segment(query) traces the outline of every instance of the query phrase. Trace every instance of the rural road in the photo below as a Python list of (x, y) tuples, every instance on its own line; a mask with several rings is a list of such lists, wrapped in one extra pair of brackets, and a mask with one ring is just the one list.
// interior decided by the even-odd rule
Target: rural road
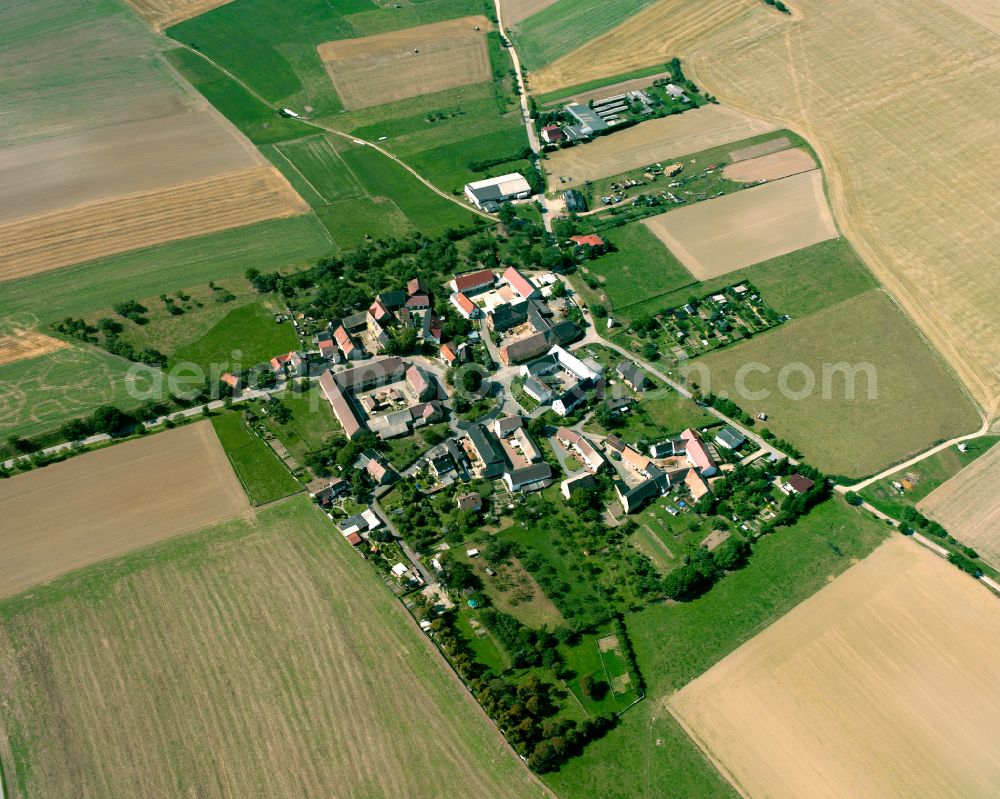
[[(513, 63), (523, 119), (530, 147), (536, 156), (540, 156), (541, 146), (530, 111), (529, 99), (525, 84), (523, 72), (518, 54), (511, 37), (503, 22), (501, 0), (493, 0), (498, 23), (499, 33), (510, 44), (507, 48)], [(547, 232), (552, 233), (552, 221), (544, 191), (535, 198), (542, 208), (542, 217), (544, 226)], [(537, 168), (544, 178), (539, 159)]]

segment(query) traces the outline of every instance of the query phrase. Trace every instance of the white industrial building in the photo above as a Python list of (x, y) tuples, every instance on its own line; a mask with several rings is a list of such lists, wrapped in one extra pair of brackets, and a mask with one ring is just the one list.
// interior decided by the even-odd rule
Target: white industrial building
[(532, 193), (531, 187), (526, 179), (520, 173), (510, 173), (505, 175), (465, 184), (465, 195), (476, 207), (489, 212), (494, 212), (498, 210), (501, 203), (513, 199), (521, 199), (530, 197)]

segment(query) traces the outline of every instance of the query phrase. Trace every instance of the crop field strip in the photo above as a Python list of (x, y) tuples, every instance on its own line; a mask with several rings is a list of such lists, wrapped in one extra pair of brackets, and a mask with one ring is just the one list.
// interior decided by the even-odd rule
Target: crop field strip
[(792, 148), (730, 164), (723, 168), (723, 175), (733, 181), (745, 183), (777, 180), (815, 169), (817, 166), (811, 155), (801, 148)]
[(491, 80), (491, 71), (485, 33), (491, 25), (482, 15), (457, 19), (361, 38), (336, 40), (320, 44), (318, 50), (343, 105), (347, 110), (375, 106), (420, 94), (427, 94), (467, 84)]
[(1000, 779), (1000, 765), (993, 742), (1000, 731), (1000, 695), (990, 667), (1000, 656), (1000, 606), (986, 589), (913, 542), (896, 535), (872, 554), (675, 695), (669, 706), (744, 795), (781, 797), (928, 797), (989, 796)]
[(83, 566), (245, 513), (249, 507), (209, 422), (200, 422), (93, 452), (0, 482), (0, 511), (5, 522), (0, 537), (5, 555), (0, 573), (0, 596), (9, 596)]
[(33, 596), (20, 597), (0, 606), (0, 673), (10, 690), (0, 721), (10, 745), (4, 755), (12, 797), (73, 795), (106, 799), (193, 793), (203, 797), (324, 794), (329, 796), (470, 794), (512, 799), (543, 794), (396, 603), (341, 540), (326, 518), (302, 498), (261, 511), (253, 524), (232, 521), (72, 576)]
[(159, 31), (169, 26), (200, 15), (220, 6), (234, 1), (232, 0), (125, 0), (138, 14), (148, 21), (155, 31)]
[(268, 165), (162, 190), (98, 202), (69, 210), (0, 226), (0, 281), (24, 277), (41, 272), (156, 244), (306, 212), (308, 207), (279, 173)]
[[(921, 337), (917, 329), (882, 290), (872, 290), (814, 314), (794, 320), (737, 345), (698, 358), (698, 367), (709, 371), (712, 393), (724, 392), (749, 414), (768, 413), (767, 427), (778, 436), (794, 442), (808, 462), (833, 475), (862, 478), (925, 449), (934, 442), (976, 430), (979, 415), (952, 371)], [(765, 399), (745, 399), (736, 381), (736, 372), (746, 364), (760, 364), (763, 369), (744, 375), (747, 392), (769, 391)], [(813, 375), (813, 388), (803, 399), (796, 394), (808, 386), (808, 378), (796, 367), (787, 375), (787, 394), (780, 389), (780, 371), (790, 363), (801, 364)], [(824, 397), (824, 365), (848, 365), (847, 373), (827, 369), (827, 387)], [(705, 380), (699, 380), (704, 390), (710, 390)], [(853, 385), (853, 398), (848, 394), (847, 385)]]
[(9, 334), (4, 334), (0, 329), (0, 366), (31, 358), (38, 357), (60, 349), (67, 349), (70, 345), (63, 341), (32, 330), (16, 330)]
[(992, 267), (1000, 242), (994, 214), (984, 199), (1000, 193), (995, 122), (1000, 110), (995, 32), (975, 19), (976, 3), (965, 6), (968, 16), (937, 0), (909, 3), (893, 0), (874, 9), (857, 0), (848, 0), (834, 8), (814, 0), (802, 0), (800, 17), (792, 21), (761, 6), (738, 23), (720, 30), (681, 53), (693, 77), (724, 102), (777, 119), (815, 142), (825, 167), (833, 207), (841, 227), (872, 270), (954, 368), (980, 404), (989, 412), (1000, 393), (1000, 319), (993, 308), (1000, 289), (1000, 274)]
[[(690, 45), (699, 41), (707, 34), (730, 25), (759, 8), (759, 0), (658, 0), (640, 9), (612, 29), (584, 30), (577, 41), (578, 47), (544, 66), (534, 68), (529, 74), (528, 86), (530, 93), (545, 94), (565, 87), (625, 73), (640, 68), (667, 63), (672, 57), (685, 55)], [(575, 0), (561, 0), (567, 4)]]
[(546, 163), (550, 190), (564, 189), (594, 180), (690, 153), (698, 152), (774, 130), (771, 124), (719, 105), (709, 105), (685, 113), (647, 121), (637, 126), (599, 138), (589, 143), (550, 154)]
[[(1000, 566), (1000, 447), (994, 446), (988, 453), (960, 471), (918, 503), (917, 507), (920, 512), (943, 525), (961, 543), (973, 547), (994, 567)], [(976, 446), (975, 440), (969, 446)]]
[(836, 237), (837, 231), (823, 188), (823, 174), (819, 169), (809, 171), (732, 194), (676, 209), (644, 221), (645, 225), (663, 242), (688, 270), (700, 280), (712, 278)]

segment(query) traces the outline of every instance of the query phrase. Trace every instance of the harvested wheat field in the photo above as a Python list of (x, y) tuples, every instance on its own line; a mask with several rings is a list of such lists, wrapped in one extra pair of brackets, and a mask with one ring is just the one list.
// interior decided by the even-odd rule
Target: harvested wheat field
[(776, 180), (816, 169), (816, 163), (810, 154), (801, 148), (793, 148), (727, 165), (723, 169), (723, 176), (736, 182), (747, 183)]
[(946, 528), (949, 533), (964, 544), (973, 547), (990, 563), (995, 566), (1000, 565), (1000, 448), (993, 447), (988, 453), (960, 471), (932, 492), (917, 505), (920, 511)]
[(504, 25), (509, 27), (514, 25), (554, 4), (558, 0), (500, 0), (500, 4)]
[(511, 799), (548, 796), (510, 749), (400, 605), (345, 542), (327, 518), (304, 497), (261, 509), (253, 521), (234, 520), (65, 577), (62, 582), (0, 604), (0, 679), (5, 689), (0, 709), (0, 748), (11, 798), (72, 796), (81, 799), (129, 799), (255, 797), (489, 797)]
[(529, 77), (529, 91), (539, 94), (667, 62), (674, 56), (683, 55), (689, 43), (696, 42), (707, 33), (728, 27), (759, 8), (759, 0), (660, 0), (635, 14), (617, 27), (592, 39), (576, 50), (531, 73)]
[(655, 119), (609, 135), (600, 137), (589, 143), (551, 153), (546, 162), (550, 190), (563, 189), (653, 163), (690, 154), (761, 134), (776, 129), (771, 124), (718, 105), (708, 105), (682, 114)]
[(1000, 688), (993, 676), (1000, 656), (1000, 603), (982, 585), (912, 541), (895, 535), (869, 556), (669, 699), (671, 711), (742, 795), (752, 797), (834, 799), (845, 797), (939, 799), (994, 796), (1000, 781)]
[(789, 148), (791, 143), (788, 137), (778, 137), (764, 142), (731, 151), (728, 155), (731, 162), (735, 162), (755, 158), (773, 153)]
[(974, 17), (985, 3), (891, 0), (874, 6), (859, 0), (831, 3), (803, 0), (793, 5), (796, 19), (781, 18), (762, 5), (737, 25), (729, 26), (680, 53), (691, 76), (724, 101), (772, 118), (809, 138), (824, 164), (832, 203), (842, 230), (879, 279), (892, 292), (988, 411), (1000, 409), (1000, 316), (995, 312), (1000, 282), (995, 256), (1000, 250), (1000, 233), (993, 198), (1000, 196), (1000, 142), (995, 121), (1000, 117), (1000, 63), (995, 32)]
[(486, 39), (491, 23), (483, 16), (470, 16), (361, 38), (337, 40), (320, 44), (317, 49), (344, 107), (350, 110), (365, 108), (469, 84), (489, 81), (492, 75)]
[(0, 366), (43, 355), (61, 349), (69, 348), (70, 345), (63, 341), (32, 330), (18, 330), (6, 335), (0, 335)]
[(205, 421), (95, 451), (0, 482), (0, 518), (4, 518), (0, 539), (4, 555), (0, 568), (0, 596), (10, 595), (85, 565), (244, 513), (250, 507), (210, 423)]
[(697, 279), (707, 280), (838, 236), (823, 190), (823, 175), (818, 169), (681, 208), (649, 218), (643, 222), (673, 253)]
[(0, 280), (9, 280), (152, 245), (307, 212), (308, 207), (274, 167), (262, 166), (256, 168), (175, 187), (88, 204), (70, 210), (0, 225)]
[(133, 9), (151, 25), (154, 30), (159, 31), (170, 26), (200, 15), (220, 6), (227, 4), (233, 0), (125, 0)]
[(174, 112), (162, 118), (135, 121), (82, 132), (74, 135), (0, 149), (0, 223), (66, 210), (88, 203), (156, 190), (256, 167), (266, 162), (251, 144), (226, 123), (221, 125), (216, 112), (207, 110)]

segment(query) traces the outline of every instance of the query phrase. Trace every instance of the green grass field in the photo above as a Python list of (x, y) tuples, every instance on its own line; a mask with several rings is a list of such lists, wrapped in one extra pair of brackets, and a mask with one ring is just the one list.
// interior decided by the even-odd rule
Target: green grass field
[(716, 418), (672, 389), (658, 389), (644, 393), (630, 408), (629, 412), (620, 418), (620, 425), (608, 431), (592, 419), (583, 426), (586, 431), (602, 434), (612, 432), (631, 444), (641, 441), (653, 443), (674, 435), (689, 427), (699, 428), (719, 423)]
[(45, 323), (71, 316), (82, 316), (124, 300), (152, 296), (207, 283), (210, 279), (222, 282), (244, 274), (247, 269), (256, 268), (262, 271), (285, 271), (311, 265), (334, 249), (328, 233), (316, 217), (308, 215), (260, 223), (209, 235), (164, 244), (11, 281), (0, 282), (0, 307), (4, 315), (32, 313)]
[(66, 349), (0, 366), (0, 438), (5, 439), (13, 435), (30, 438), (55, 429), (68, 421), (88, 415), (99, 405), (113, 404), (124, 410), (134, 408), (151, 396), (155, 373), (147, 367), (131, 363), (91, 346), (75, 345)]
[[(873, 290), (821, 312), (788, 323), (741, 344), (707, 355), (697, 363), (709, 372), (695, 377), (703, 389), (718, 394), (724, 393), (752, 416), (762, 411), (768, 414), (767, 427), (799, 448), (808, 462), (831, 474), (862, 478), (954, 435), (970, 432), (979, 426), (978, 414), (952, 372), (924, 341), (910, 321), (881, 290)], [(855, 399), (848, 398), (845, 377), (831, 368), (844, 363), (865, 369), (854, 382)], [(738, 390), (735, 374), (743, 367), (757, 370), (744, 375), (745, 392)], [(815, 385), (805, 398), (793, 398), (808, 388), (802, 369), (811, 374)], [(874, 373), (875, 380), (867, 380), (868, 371)], [(786, 366), (784, 386), (780, 375)]]
[(358, 179), (339, 156), (337, 147), (330, 137), (319, 136), (277, 145), (274, 148), (308, 184), (311, 189), (320, 196), (324, 205), (363, 196), (365, 192)]
[[(966, 442), (967, 451), (963, 453), (954, 445), (911, 466), (874, 483), (859, 492), (863, 498), (882, 511), (898, 519), (905, 507), (913, 507), (939, 486), (985, 453), (1000, 440), (999, 436), (985, 436)], [(914, 486), (900, 493), (892, 485), (893, 481), (901, 483), (904, 478)]]
[(651, 4), (654, 0), (559, 0), (554, 4), (519, 23), (512, 32), (513, 37), (524, 65), (530, 70), (537, 69), (578, 48), (587, 42), (615, 27), (643, 8)]
[(291, 474), (267, 443), (248, 430), (243, 423), (239, 412), (231, 411), (212, 417), (212, 423), (222, 445), (251, 502), (255, 505), (264, 505), (302, 490), (302, 486)]
[(316, 46), (327, 41), (363, 36), (483, 12), (479, 0), (430, 0), (397, 8), (376, 8), (366, 0), (338, 0), (336, 6), (324, 0), (238, 0), (169, 28), (167, 34), (177, 41), (197, 48), (244, 81), (273, 104), (300, 109), (309, 104), (315, 109), (314, 116), (336, 114), (343, 108), (316, 50)]
[[(291, 323), (275, 324), (273, 312), (261, 302), (256, 302), (232, 310), (198, 339), (172, 353), (172, 361), (177, 362), (189, 362), (203, 366), (240, 363), (245, 368), (269, 361), (273, 357), (299, 348), (299, 341)], [(240, 356), (234, 359), (233, 352), (239, 352)]]
[(302, 393), (287, 391), (275, 396), (293, 413), (290, 421), (284, 424), (279, 424), (271, 417), (258, 413), (264, 423), (284, 444), (301, 465), (303, 459), (306, 453), (324, 444), (327, 438), (342, 430), (338, 422), (334, 418), (329, 404), (323, 396), (317, 384), (311, 383), (308, 390)]
[(618, 730), (589, 745), (582, 755), (544, 779), (561, 798), (574, 799), (603, 795), (642, 797), (657, 795), (655, 786), (670, 786), (670, 794), (691, 799), (711, 799), (736, 796), (660, 703), (668, 693), (685, 685), (825, 585), (827, 581), (873, 550), (887, 536), (887, 528), (837, 499), (821, 504), (793, 526), (759, 540), (746, 568), (728, 575), (701, 598), (692, 602), (654, 605), (626, 617), (626, 622), (648, 690), (648, 699), (622, 717)]
[[(365, 562), (349, 549), (328, 519), (303, 496), (257, 511), (255, 519), (236, 519), (83, 569), (0, 603), (0, 641), (3, 645), (4, 701), (0, 709), (8, 793), (30, 797), (85, 796), (119, 799), (143, 796), (196, 796), (214, 799), (230, 796), (424, 796), (445, 795), (524, 799), (541, 796), (540, 789)], [(359, 757), (349, 740), (365, 746)]]
[(602, 280), (602, 290), (607, 293), (613, 311), (628, 314), (630, 308), (638, 304), (646, 304), (650, 296), (662, 295), (695, 284), (696, 280), (668, 249), (640, 222), (634, 222), (608, 232), (607, 239), (618, 249), (585, 264), (584, 268)]

